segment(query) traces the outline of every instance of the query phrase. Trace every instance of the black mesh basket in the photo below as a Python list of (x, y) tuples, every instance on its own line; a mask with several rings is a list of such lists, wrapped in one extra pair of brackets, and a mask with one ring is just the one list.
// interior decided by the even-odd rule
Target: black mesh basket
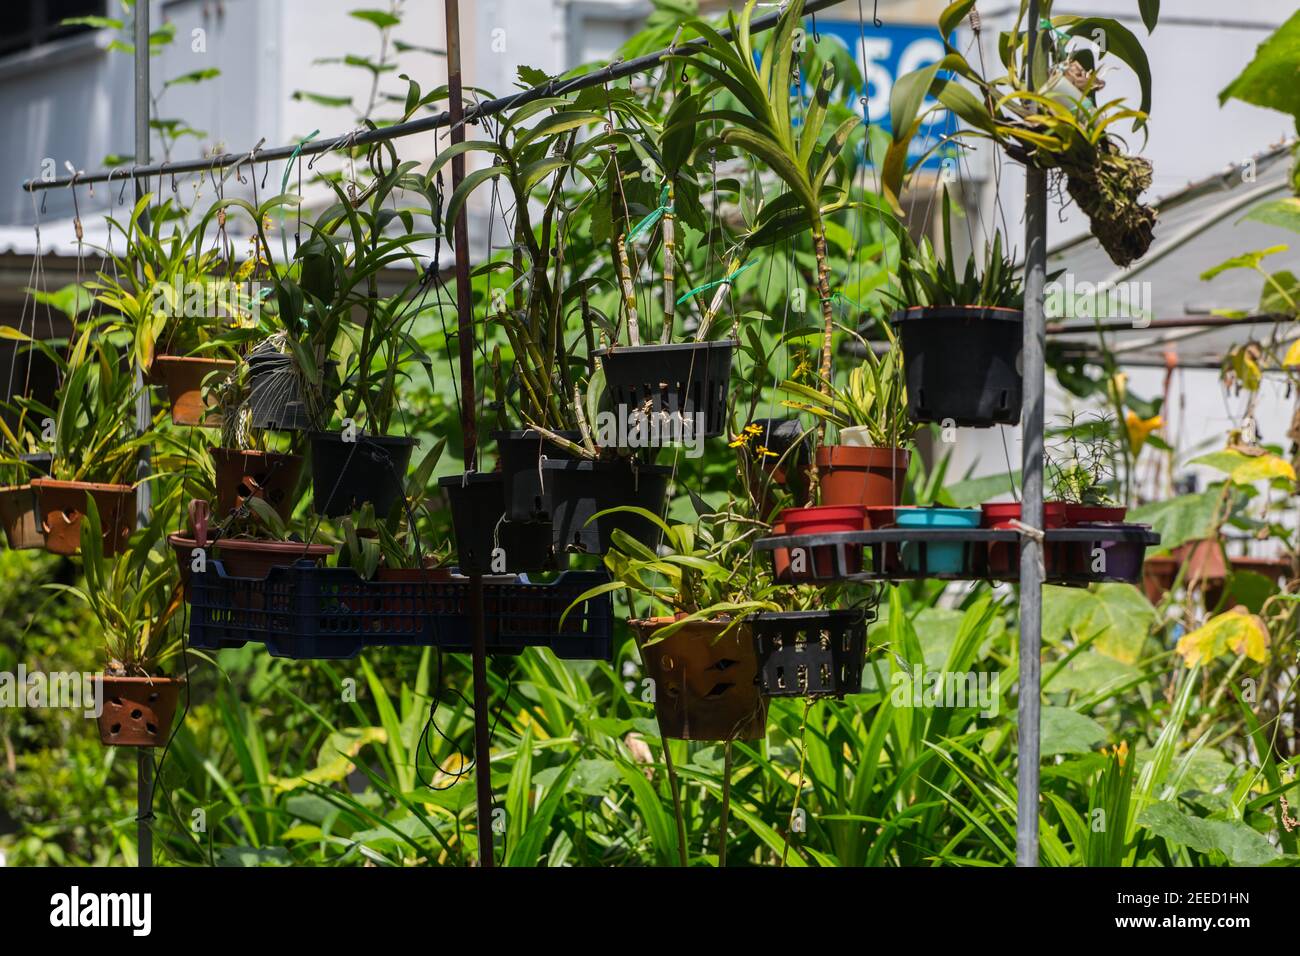
[[(264, 644), (273, 656), (301, 659), (347, 659), (368, 646), (435, 646), (450, 652), (469, 652), (473, 636), (468, 579), (456, 575), (446, 580), (363, 580), (350, 568), (321, 568), (306, 562), (271, 570), (264, 580), (229, 577), (219, 561), (211, 560), (205, 572), (191, 576), (190, 645), (207, 651), (242, 646), (250, 640)], [(561, 628), (560, 617), (583, 592), (610, 580), (603, 571), (561, 573), (552, 583), (533, 583), (525, 577), (489, 578), (484, 581), (485, 641), (489, 653), (517, 653), (526, 647), (548, 647), (565, 659), (612, 659), (613, 605), (608, 593), (587, 599), (570, 613)]]
[[(605, 375), (608, 397), (617, 415), (629, 430), (634, 429), (637, 416), (648, 413), (658, 418), (666, 413), (670, 418), (683, 417), (693, 421), (698, 414), (703, 424), (703, 438), (717, 437), (725, 432), (728, 390), (734, 340), (628, 347), (615, 347), (598, 352)], [(657, 447), (672, 442), (671, 428), (667, 435), (661, 433), (644, 447)]]
[(758, 661), (758, 681), (762, 695), (773, 697), (837, 697), (860, 692), (865, 656), (867, 625), (876, 618), (873, 608), (760, 613), (750, 618)]

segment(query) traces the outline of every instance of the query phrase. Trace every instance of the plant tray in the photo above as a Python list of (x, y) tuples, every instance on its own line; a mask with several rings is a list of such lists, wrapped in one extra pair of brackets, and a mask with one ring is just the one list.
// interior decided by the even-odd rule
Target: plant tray
[(756, 614), (750, 619), (758, 661), (758, 680), (761, 694), (771, 697), (842, 697), (846, 694), (860, 692), (868, 624), (876, 619), (874, 608)]
[[(190, 645), (196, 649), (213, 650), (242, 646), (251, 640), (264, 644), (273, 656), (297, 659), (348, 659), (369, 646), (434, 646), (450, 652), (469, 652), (473, 642), (469, 579), (454, 575), (449, 581), (364, 581), (351, 568), (320, 568), (306, 562), (271, 570), (264, 580), (229, 577), (219, 560), (210, 560), (205, 573), (195, 573), (191, 580)], [(610, 580), (604, 571), (564, 572), (553, 583), (532, 583), (526, 577), (484, 578), (485, 643), (489, 653), (518, 653), (526, 647), (548, 647), (563, 659), (612, 659), (613, 611), (609, 594), (590, 598), (568, 615), (561, 630), (558, 623), (567, 608), (583, 592)]]
[[(786, 551), (793, 563), (800, 549), (809, 556), (798, 580), (815, 582), (850, 581), (892, 581), (913, 579), (1018, 581), (1020, 533), (1012, 530), (964, 529), (908, 529), (774, 536), (754, 542), (755, 551)], [(1140, 583), (1141, 561), (1123, 561), (1124, 567), (1096, 570), (1089, 559), (1099, 550), (1110, 556), (1118, 546), (1142, 550), (1160, 544), (1160, 535), (1141, 525), (1094, 526), (1045, 530), (1045, 548), (1055, 553), (1051, 566), (1056, 570), (1045, 578), (1045, 583), (1075, 585), (1109, 582)], [(935, 546), (962, 548), (961, 571), (932, 572), (928, 552)], [(1016, 554), (1009, 573), (990, 573), (988, 553), (992, 544), (1010, 544)], [(814, 547), (824, 560), (812, 561)], [(904, 563), (905, 549), (911, 549), (911, 557)]]

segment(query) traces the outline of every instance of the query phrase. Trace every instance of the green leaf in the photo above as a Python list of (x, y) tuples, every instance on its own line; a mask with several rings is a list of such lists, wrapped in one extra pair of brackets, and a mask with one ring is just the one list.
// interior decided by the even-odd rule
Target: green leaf
[(179, 85), (194, 84), (220, 76), (222, 71), (218, 68), (212, 67), (186, 73), (163, 82), (164, 88), (168, 88)]
[(1279, 111), (1300, 119), (1300, 84), (1296, 80), (1300, 65), (1300, 11), (1297, 11), (1273, 34), (1258, 47), (1255, 56), (1238, 77), (1231, 82), (1219, 95), (1220, 106), (1232, 97), (1257, 106)]
[(119, 30), (123, 28), (123, 20), (100, 16), (80, 16), (60, 19), (60, 26), (85, 26), (97, 29), (112, 29)]
[(1210, 280), (1231, 269), (1259, 269), (1263, 260), (1269, 256), (1288, 251), (1289, 246), (1283, 244), (1272, 246), (1262, 250), (1253, 251), (1234, 256), (1204, 272), (1200, 278), (1204, 281)]
[(296, 101), (304, 100), (328, 107), (343, 107), (352, 105), (352, 98), (346, 97), (332, 96), (299, 90), (295, 90), (291, 97)]
[(1160, 8), (1160, 0), (1139, 0), (1139, 8), (1144, 25), (1148, 31), (1148, 33), (1152, 33), (1156, 27), (1158, 21)]
[(1240, 221), (1250, 220), (1300, 233), (1300, 198), (1288, 197), (1281, 199), (1266, 201), (1254, 206)]
[(1099, 744), (1106, 740), (1106, 732), (1097, 722), (1085, 715), (1064, 707), (1049, 706), (1042, 709), (1041, 718), (1041, 755), (1045, 757), (1070, 753), (1092, 753)]
[(1205, 492), (1179, 496), (1163, 501), (1155, 502), (1129, 510), (1126, 521), (1149, 524), (1161, 535), (1161, 549), (1171, 549), (1188, 541), (1201, 539), (1211, 534), (1221, 492), (1217, 489), (1211, 489)]
[(1093, 646), (1097, 651), (1122, 662), (1131, 664), (1140, 659), (1143, 645), (1155, 620), (1155, 609), (1140, 591), (1132, 585), (1119, 583), (1105, 583), (1088, 590), (1049, 585), (1044, 590), (1043, 636), (1046, 641), (1057, 641), (1069, 635), (1076, 641), (1093, 640)]
[(1275, 860), (1280, 853), (1266, 838), (1242, 821), (1223, 821), (1200, 818), (1184, 813), (1173, 803), (1161, 801), (1147, 806), (1138, 816), (1137, 822), (1169, 842), (1203, 852), (1218, 852), (1227, 857), (1230, 863), (1248, 866), (1260, 866)]
[(1141, 93), (1139, 111), (1145, 114), (1150, 112), (1152, 97), (1152, 81), (1148, 57), (1141, 43), (1133, 33), (1116, 20), (1110, 18), (1061, 16), (1053, 18), (1053, 24), (1064, 28), (1067, 34), (1090, 40), (1099, 31), (1105, 35), (1105, 52), (1114, 55), (1127, 64), (1135, 73), (1139, 82)]
[(370, 9), (349, 10), (349, 16), (369, 22), (381, 29), (391, 28), (400, 24), (400, 18), (384, 10)]

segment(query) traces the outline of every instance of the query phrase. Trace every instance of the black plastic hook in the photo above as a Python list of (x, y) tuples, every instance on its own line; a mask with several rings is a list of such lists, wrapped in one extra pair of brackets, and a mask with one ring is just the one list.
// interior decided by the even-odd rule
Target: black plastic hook
[(818, 30), (815, 11), (810, 14), (813, 39), (815, 44), (819, 44), (821, 38)]
[(878, 6), (879, 0), (874, 0), (873, 7), (873, 25), (878, 29), (883, 27), (883, 22), (878, 14)]

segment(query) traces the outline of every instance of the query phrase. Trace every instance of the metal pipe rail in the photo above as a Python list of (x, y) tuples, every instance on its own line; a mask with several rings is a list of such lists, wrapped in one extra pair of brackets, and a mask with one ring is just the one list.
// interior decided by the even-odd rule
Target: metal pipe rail
[[(451, 109), (432, 116), (375, 129), (361, 128), (330, 138), (263, 149), (256, 145), (249, 152), (224, 154), (203, 159), (135, 165), (128, 170), (113, 169), (61, 177), (46, 181), (29, 179), (22, 183), (22, 190), (32, 192), (71, 186), (194, 172), (208, 172), (245, 164), (252, 165), (326, 153), (339, 149), (368, 145), (443, 128), (468, 124), (544, 97), (555, 96), (596, 86), (653, 69), (667, 56), (705, 45), (701, 37), (626, 61), (615, 61), (603, 68), (567, 80), (559, 79), (507, 96), (488, 100), (464, 110), (463, 119), (455, 120)], [(775, 26), (780, 16), (780, 10), (753, 19), (750, 33), (764, 32)], [(838, 4), (843, 0), (810, 0), (804, 7), (804, 14), (811, 14)], [(731, 29), (719, 31), (724, 38), (731, 38)]]

